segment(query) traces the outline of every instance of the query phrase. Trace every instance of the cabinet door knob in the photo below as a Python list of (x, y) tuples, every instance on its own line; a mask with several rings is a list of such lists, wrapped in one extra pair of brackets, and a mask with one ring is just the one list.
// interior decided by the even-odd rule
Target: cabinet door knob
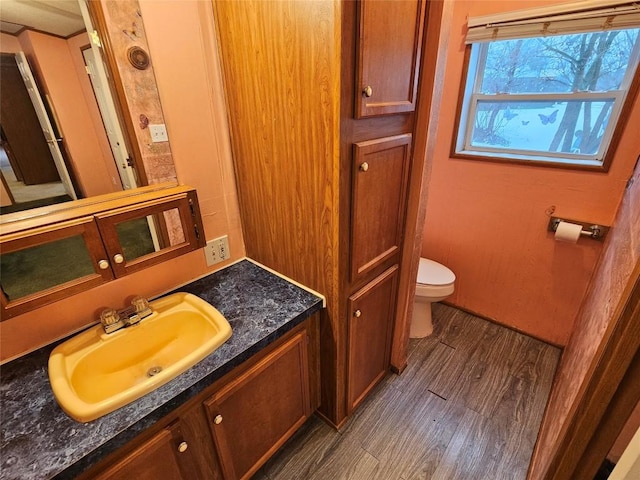
[(113, 258), (116, 264), (121, 264), (124, 262), (124, 258), (122, 254), (115, 254)]
[(214, 424), (218, 425), (218, 424), (222, 423), (223, 419), (222, 415), (219, 414), (214, 417)]
[(358, 309), (353, 313), (354, 317), (358, 318), (361, 317), (362, 313), (361, 310)]
[(185, 440), (178, 445), (178, 452), (182, 453), (186, 451), (188, 448), (188, 444)]
[(369, 166), (367, 162), (363, 162), (359, 167), (360, 171), (365, 172), (367, 172), (369, 168)]
[(98, 265), (101, 270), (105, 270), (109, 268), (109, 264), (107, 260), (106, 260), (103, 259), (98, 261)]
[(370, 86), (366, 86), (362, 91), (363, 95), (366, 97), (371, 97), (373, 93), (372, 87)]

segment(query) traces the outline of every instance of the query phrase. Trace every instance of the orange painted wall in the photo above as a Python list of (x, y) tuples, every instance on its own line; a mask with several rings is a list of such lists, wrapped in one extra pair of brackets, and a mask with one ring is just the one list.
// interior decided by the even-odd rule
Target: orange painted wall
[(145, 0), (140, 4), (152, 59), (179, 182), (196, 187), (204, 223), (206, 238), (212, 239), (225, 234), (229, 235), (231, 256), (229, 261), (210, 267), (206, 266), (203, 250), (199, 250), (74, 296), (0, 323), (0, 361), (6, 361), (94, 323), (100, 310), (107, 306), (119, 308), (133, 295), (155, 296), (227, 265), (246, 255), (240, 222), (223, 96), (209, 2), (189, 1), (152, 2)]
[(67, 43), (63, 39), (31, 31), (24, 31), (19, 37), (23, 49), (42, 84), (42, 94), (48, 94), (55, 111), (71, 160), (80, 180), (81, 187), (85, 196), (92, 196), (121, 190), (121, 184), (114, 185), (101, 150), (86, 102), (81, 93), (81, 87)]
[[(214, 28), (212, 3), (195, 0), (166, 0), (162, 2), (151, 0), (139, 0), (149, 46), (151, 50), (157, 83), (179, 182), (195, 187), (197, 191), (207, 238), (212, 239), (228, 233), (232, 254), (240, 253), (245, 255), (227, 120), (226, 107)], [(166, 34), (169, 25), (171, 34)]]
[(16, 53), (21, 50), (20, 42), (15, 36), (0, 32), (0, 51), (3, 53)]
[[(66, 86), (64, 92), (66, 97), (59, 99), (51, 99), (57, 104), (78, 95), (73, 102), (84, 101), (95, 135), (95, 140), (101, 153), (97, 156), (85, 155), (72, 159), (77, 163), (86, 162), (79, 168), (83, 174), (89, 172), (91, 176), (102, 173), (107, 176), (99, 180), (101, 184), (108, 181), (111, 186), (109, 190), (100, 191), (90, 188), (96, 194), (122, 190), (117, 170), (114, 163), (90, 81), (85, 69), (81, 51), (81, 47), (90, 43), (87, 34), (83, 32), (65, 41), (72, 62), (75, 68), (76, 76), (81, 90), (71, 93), (72, 85)], [(0, 41), (2, 53), (15, 53), (21, 51), (28, 51), (33, 54), (37, 55), (28, 36), (21, 35), (25, 46), (21, 45), (20, 40), (14, 36), (2, 33)], [(73, 143), (82, 144), (85, 150), (94, 151), (96, 146), (84, 144), (92, 141), (93, 137), (83, 137), (88, 126), (83, 126), (82, 130), (76, 133), (76, 124), (64, 124), (65, 135), (70, 136)], [(61, 48), (61, 55), (64, 55), (63, 40), (39, 34), (44, 38), (51, 38), (55, 43), (55, 48)], [(84, 188), (85, 181), (83, 176), (80, 181)], [(44, 72), (40, 71), (37, 76), (41, 76)], [(46, 83), (47, 87), (54, 80)], [(95, 182), (88, 180), (90, 185)], [(96, 165), (99, 161), (103, 165)]]
[(575, 318), (602, 248), (602, 243), (581, 238), (576, 245), (557, 243), (547, 231), (547, 209), (555, 205), (555, 216), (611, 225), (625, 186), (640, 150), (636, 135), (640, 127), (640, 99), (636, 103), (609, 173), (589, 173), (562, 169), (503, 164), (450, 158), (450, 147), (454, 128), (459, 85), (463, 76), (464, 39), (467, 17), (536, 6), (561, 3), (557, 1), (492, 2), (484, 1), (455, 1), (452, 31), (456, 36), (451, 39), (448, 53), (444, 96), (439, 120), (436, 153), (433, 158), (422, 254), (446, 265), (456, 273), (456, 291), (447, 301), (557, 345), (566, 345), (573, 328)]

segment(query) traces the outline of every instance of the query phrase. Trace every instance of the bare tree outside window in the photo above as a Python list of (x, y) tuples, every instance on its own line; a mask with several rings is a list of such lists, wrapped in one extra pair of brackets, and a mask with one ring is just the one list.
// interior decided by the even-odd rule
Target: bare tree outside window
[(469, 73), (469, 81), (475, 81), (466, 104), (468, 108), (466, 131), (464, 150), (521, 155), (524, 159), (528, 156), (573, 159), (577, 161), (602, 160), (638, 61), (639, 39), (640, 28), (498, 41), (474, 44), (472, 52), (477, 68)]

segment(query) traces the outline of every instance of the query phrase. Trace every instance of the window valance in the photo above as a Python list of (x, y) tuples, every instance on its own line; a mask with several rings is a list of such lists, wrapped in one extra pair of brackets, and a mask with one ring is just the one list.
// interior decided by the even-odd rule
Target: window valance
[(596, 31), (613, 30), (627, 28), (640, 27), (640, 1), (602, 0), (583, 0), (583, 1), (522, 10), (499, 14), (473, 17), (469, 17), (466, 44), (491, 41)]

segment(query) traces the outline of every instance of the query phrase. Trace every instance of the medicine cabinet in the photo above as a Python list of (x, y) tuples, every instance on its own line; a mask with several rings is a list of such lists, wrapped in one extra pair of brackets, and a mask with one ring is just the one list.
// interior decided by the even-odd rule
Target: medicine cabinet
[(36, 217), (0, 226), (0, 261), (2, 296), (2, 320), (9, 318), (175, 257), (204, 246), (205, 239), (195, 190), (189, 187), (173, 187), (164, 189), (152, 189), (138, 196), (110, 194), (102, 201), (94, 201), (69, 209), (60, 208), (57, 212), (49, 213), (40, 220)]

